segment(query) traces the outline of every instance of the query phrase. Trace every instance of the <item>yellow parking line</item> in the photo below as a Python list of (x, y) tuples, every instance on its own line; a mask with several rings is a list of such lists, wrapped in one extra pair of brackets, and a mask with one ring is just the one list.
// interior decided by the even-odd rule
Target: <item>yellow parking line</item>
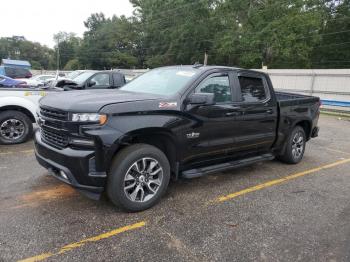
[(22, 153), (27, 154), (34, 153), (34, 150), (32, 149), (30, 150), (23, 150), (15, 152), (11, 151), (5, 152), (0, 152), (0, 155), (10, 155), (18, 153)]
[(350, 158), (348, 159), (341, 160), (333, 163), (322, 166), (308, 170), (291, 175), (285, 177), (280, 179), (273, 180), (251, 187), (244, 189), (240, 191), (236, 192), (223, 196), (219, 197), (212, 202), (221, 202), (229, 200), (245, 194), (260, 190), (264, 188), (270, 187), (279, 184), (283, 183), (287, 181), (301, 177), (307, 175), (312, 174), (318, 171), (331, 168), (336, 166), (350, 162)]
[(32, 149), (28, 150), (18, 151), (21, 153), (34, 153), (34, 150)]
[(140, 228), (146, 226), (146, 221), (142, 221), (137, 223), (116, 229), (102, 234), (97, 236), (81, 240), (81, 241), (69, 244), (60, 248), (60, 250), (56, 252), (50, 252), (41, 254), (36, 256), (21, 260), (19, 261), (26, 262), (31, 262), (40, 261), (53, 256), (62, 254), (73, 249), (80, 247), (90, 242), (94, 242), (108, 238), (124, 232)]
[(348, 154), (349, 156), (350, 153), (348, 152), (346, 152), (341, 150), (325, 147), (323, 147), (324, 149), (330, 151), (344, 154)]

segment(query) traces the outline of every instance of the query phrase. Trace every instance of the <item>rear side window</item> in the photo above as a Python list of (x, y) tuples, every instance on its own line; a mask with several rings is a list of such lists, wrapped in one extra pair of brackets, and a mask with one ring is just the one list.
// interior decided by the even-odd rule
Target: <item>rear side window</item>
[(243, 102), (259, 102), (265, 100), (267, 97), (266, 92), (262, 78), (249, 77), (245, 76), (239, 76), (239, 80), (241, 89), (242, 99)]
[(21, 68), (9, 67), (5, 67), (5, 71), (6, 75), (12, 78), (25, 78), (30, 75), (30, 73), (28, 69)]
[(115, 86), (120, 87), (124, 85), (125, 83), (125, 79), (124, 75), (120, 74), (113, 74), (114, 87)]

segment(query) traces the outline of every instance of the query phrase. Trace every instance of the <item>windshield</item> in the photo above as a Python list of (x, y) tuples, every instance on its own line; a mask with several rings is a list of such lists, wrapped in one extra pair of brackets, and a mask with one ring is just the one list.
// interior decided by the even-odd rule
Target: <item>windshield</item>
[(74, 78), (74, 82), (79, 83), (77, 84), (81, 84), (83, 83), (91, 76), (97, 72), (85, 72), (81, 74), (80, 74)]
[(198, 69), (185, 67), (187, 68), (175, 67), (177, 68), (161, 68), (152, 70), (136, 78), (119, 89), (127, 91), (147, 93), (162, 95), (172, 95), (176, 93), (182, 89), (189, 82), (198, 71)]
[(68, 74), (67, 73), (67, 78), (73, 79), (83, 73), (82, 71), (74, 71), (72, 72)]

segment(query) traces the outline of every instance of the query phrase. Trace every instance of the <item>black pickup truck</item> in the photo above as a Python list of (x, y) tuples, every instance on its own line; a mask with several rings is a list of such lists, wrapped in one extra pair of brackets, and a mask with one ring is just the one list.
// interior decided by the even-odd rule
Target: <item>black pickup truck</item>
[(228, 67), (195, 65), (197, 66), (177, 66), (158, 68), (145, 73), (117, 90), (72, 91), (49, 95), (40, 100), (39, 123), (40, 127), (35, 136), (36, 157), (40, 164), (50, 170), (55, 177), (96, 199), (105, 191), (112, 202), (130, 211), (144, 210), (154, 205), (166, 191), (170, 178), (193, 178), (216, 172), (257, 162), (277, 158), (289, 164), (295, 164), (301, 161), (304, 153), (306, 141), (318, 135), (318, 123), (320, 102), (319, 98), (315, 97), (275, 92), (268, 75), (254, 71)]
[(74, 90), (95, 89), (109, 89), (118, 88), (122, 86), (126, 83), (125, 76), (121, 73), (117, 71), (112, 71), (114, 70), (109, 71), (105, 70), (103, 71), (85, 70), (77, 75), (72, 79), (64, 79), (58, 80), (55, 84), (56, 87), (61, 88), (66, 91)]

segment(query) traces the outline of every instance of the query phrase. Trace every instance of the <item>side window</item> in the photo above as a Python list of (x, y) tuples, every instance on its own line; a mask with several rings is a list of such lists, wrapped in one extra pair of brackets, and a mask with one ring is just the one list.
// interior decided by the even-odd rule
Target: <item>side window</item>
[(97, 74), (90, 79), (88, 84), (88, 88), (105, 88), (110, 86), (110, 79), (109, 74), (105, 73), (101, 73)]
[(125, 83), (125, 79), (124, 75), (120, 74), (115, 74), (117, 73), (113, 74), (113, 76), (114, 86), (119, 87), (123, 86)]
[(232, 101), (231, 90), (230, 84), (229, 81), (229, 76), (227, 75), (222, 75), (218, 76), (214, 76), (206, 79), (201, 82), (196, 88), (195, 92), (198, 93), (213, 93), (215, 98), (215, 102), (219, 103), (228, 102)]
[(5, 67), (5, 70), (6, 76), (13, 78), (17, 77), (16, 76), (14, 68), (9, 67)]
[(266, 92), (264, 86), (263, 80), (262, 78), (258, 78), (245, 76), (239, 76), (239, 80), (241, 89), (242, 98), (243, 102), (259, 102), (265, 100), (267, 96), (266, 97)]

